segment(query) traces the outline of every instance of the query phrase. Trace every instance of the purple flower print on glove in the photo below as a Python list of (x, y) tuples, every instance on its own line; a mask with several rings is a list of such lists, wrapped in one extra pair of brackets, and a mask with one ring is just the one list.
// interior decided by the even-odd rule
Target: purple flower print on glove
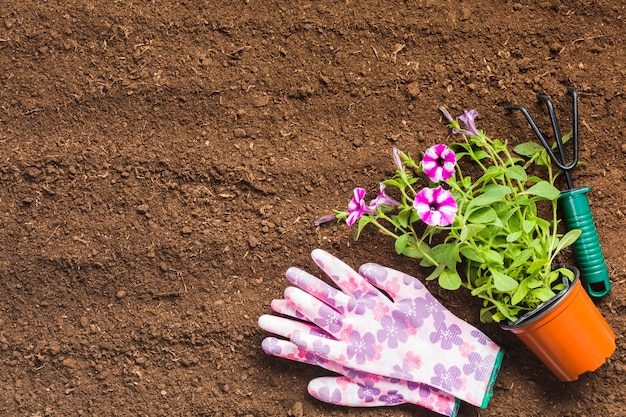
[(455, 324), (450, 325), (448, 328), (445, 323), (441, 322), (438, 329), (430, 334), (430, 340), (433, 344), (440, 343), (441, 347), (446, 350), (452, 349), (453, 345), (460, 345), (463, 343), (463, 339), (459, 336), (462, 332), (460, 328)]
[(352, 331), (348, 337), (347, 355), (349, 359), (355, 358), (357, 364), (361, 364), (365, 363), (366, 359), (370, 359), (374, 357), (376, 353), (376, 349), (375, 347), (376, 343), (374, 335), (371, 333), (365, 333), (362, 337), (358, 331)]
[(331, 391), (328, 387), (322, 387), (317, 393), (317, 397), (322, 401), (329, 403), (340, 403), (342, 399), (341, 393), (339, 389), (335, 389)]
[(434, 368), (435, 376), (431, 378), (431, 385), (442, 388), (443, 390), (448, 391), (455, 389), (460, 389), (462, 385), (462, 381), (459, 377), (461, 376), (461, 371), (457, 366), (452, 366), (446, 370), (445, 364), (437, 363)]
[(368, 403), (373, 401), (375, 397), (380, 394), (380, 390), (374, 385), (374, 381), (368, 380), (363, 383), (358, 391), (359, 398), (361, 398), (364, 402)]
[(380, 323), (382, 327), (377, 333), (378, 340), (381, 344), (386, 341), (389, 348), (394, 349), (398, 347), (398, 342), (404, 343), (407, 339), (407, 334), (405, 330), (408, 326), (406, 323), (406, 316), (399, 311), (395, 311), (390, 315), (386, 315), (382, 317)]
[(474, 379), (477, 381), (483, 381), (490, 377), (491, 371), (489, 365), (490, 362), (493, 362), (493, 357), (489, 356), (484, 359), (477, 353), (471, 353), (468, 358), (470, 363), (465, 365), (463, 369), (465, 375), (474, 374)]
[(358, 290), (354, 290), (354, 294), (356, 298), (354, 298), (349, 301), (347, 310), (355, 314), (360, 315), (365, 314), (366, 310), (370, 310), (376, 307), (376, 302), (374, 298), (375, 294), (367, 293)]
[(395, 390), (392, 390), (387, 392), (387, 394), (380, 396), (380, 400), (386, 404), (389, 405), (394, 405), (401, 404), (403, 401), (403, 396)]

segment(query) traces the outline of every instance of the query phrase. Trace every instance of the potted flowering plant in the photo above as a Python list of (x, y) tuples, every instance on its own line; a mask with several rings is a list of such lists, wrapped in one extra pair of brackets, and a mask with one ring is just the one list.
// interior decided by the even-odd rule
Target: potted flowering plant
[[(395, 240), (395, 252), (419, 260), (420, 266), (433, 268), (427, 280), (437, 280), (441, 287), (452, 291), (463, 287), (484, 302), (479, 316), (483, 322), (495, 321), (524, 339), (515, 324), (535, 322), (534, 311), (545, 315), (554, 309), (579, 281), (577, 269), (556, 266), (557, 254), (576, 241), (581, 232), (575, 229), (564, 234), (559, 231), (557, 202), (560, 192), (554, 185), (557, 175), (553, 170), (545, 149), (531, 142), (516, 146), (511, 154), (506, 142), (489, 137), (475, 125), (476, 110), (467, 111), (457, 119), (453, 119), (445, 109), (441, 109), (454, 133), (463, 139), (448, 145), (438, 144), (427, 149), (419, 163), (408, 154), (393, 148), (393, 158), (396, 170), (392, 178), (382, 181), (377, 196), (367, 205), (365, 188), (356, 188), (346, 211), (337, 211), (316, 221), (316, 225), (336, 218), (356, 227), (355, 238), (359, 237), (365, 226), (372, 225)], [(591, 301), (587, 307), (594, 309), (601, 322), (595, 326), (603, 331), (602, 337), (593, 334), (589, 337), (606, 341), (594, 363), (581, 365), (572, 371), (561, 372), (549, 363), (552, 359), (543, 360), (557, 376), (564, 380), (576, 379), (580, 373), (598, 368), (615, 349), (614, 335)], [(523, 341), (536, 353), (546, 349)], [(536, 175), (539, 171), (545, 173), (545, 180)], [(551, 344), (554, 338), (550, 335), (546, 340)]]

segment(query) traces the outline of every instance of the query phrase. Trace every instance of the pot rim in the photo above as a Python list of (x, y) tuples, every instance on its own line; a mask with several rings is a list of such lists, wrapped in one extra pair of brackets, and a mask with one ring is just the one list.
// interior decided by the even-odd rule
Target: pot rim
[(516, 322), (507, 321), (506, 323), (500, 323), (500, 327), (505, 330), (509, 330), (516, 329), (527, 326), (537, 321), (556, 308), (575, 285), (580, 277), (580, 272), (578, 268), (574, 266), (559, 265), (558, 267), (560, 268), (564, 267), (573, 271), (574, 273), (574, 279), (571, 283), (567, 277), (563, 276), (562, 279), (565, 288), (560, 291), (551, 299), (541, 304), (536, 308), (523, 314)]

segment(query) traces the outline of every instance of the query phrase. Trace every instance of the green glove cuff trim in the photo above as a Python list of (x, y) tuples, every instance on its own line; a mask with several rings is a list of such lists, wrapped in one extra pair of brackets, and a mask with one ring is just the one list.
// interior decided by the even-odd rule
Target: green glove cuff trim
[(486, 408), (490, 400), (493, 395), (493, 388), (497, 376), (501, 367), (501, 364), (504, 357), (504, 350), (500, 350), (497, 355), (489, 382), (487, 388), (485, 396), (482, 404), (480, 408)]
[(460, 399), (456, 398), (456, 400), (453, 408), (449, 417), (456, 417), (458, 413), (460, 407), (461, 401)]

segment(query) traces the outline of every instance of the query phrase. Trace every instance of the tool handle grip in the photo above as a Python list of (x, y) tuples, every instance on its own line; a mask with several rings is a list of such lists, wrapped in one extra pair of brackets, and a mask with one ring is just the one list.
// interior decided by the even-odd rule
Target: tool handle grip
[(607, 269), (595, 225), (587, 197), (587, 193), (591, 187), (578, 187), (561, 193), (559, 201), (568, 230), (579, 229), (583, 232), (573, 245), (573, 247), (581, 274), (581, 279), (583, 286), (590, 296), (597, 298), (604, 296), (609, 292), (611, 286)]

